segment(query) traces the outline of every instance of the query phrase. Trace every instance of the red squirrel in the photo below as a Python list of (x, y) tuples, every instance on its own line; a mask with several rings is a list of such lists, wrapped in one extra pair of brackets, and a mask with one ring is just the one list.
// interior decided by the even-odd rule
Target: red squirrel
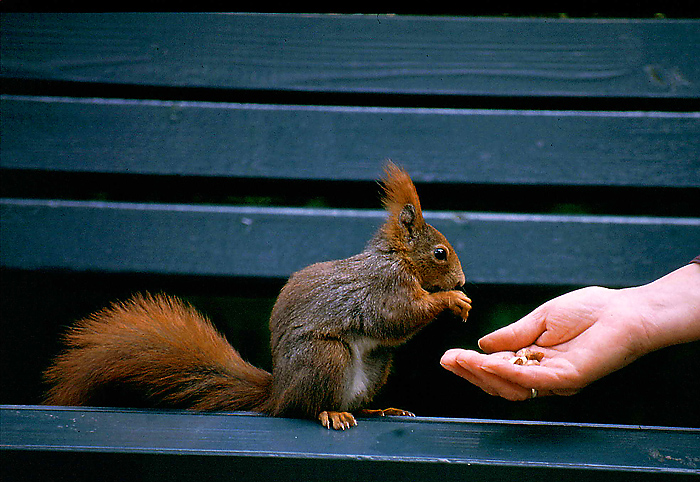
[[(145, 406), (180, 408), (208, 411), (250, 410), (276, 416), (318, 419), (326, 428), (344, 429), (357, 425), (353, 413), (368, 403), (388, 378), (394, 348), (407, 340), (446, 309), (466, 320), (472, 302), (462, 290), (465, 278), (458, 256), (446, 238), (424, 220), (415, 186), (406, 171), (389, 161), (385, 169), (383, 203), (389, 215), (361, 253), (346, 259), (313, 264), (293, 274), (282, 289), (272, 311), (270, 323), (273, 368), (271, 374), (246, 362), (202, 314), (178, 299), (164, 295), (136, 295), (127, 302), (116, 303), (76, 323), (65, 336), (66, 350), (57, 356), (44, 375), (51, 385), (44, 403), (54, 405), (113, 405), (116, 397), (134, 393)], [(390, 409), (364, 412), (385, 415), (413, 415), (400, 409)]]

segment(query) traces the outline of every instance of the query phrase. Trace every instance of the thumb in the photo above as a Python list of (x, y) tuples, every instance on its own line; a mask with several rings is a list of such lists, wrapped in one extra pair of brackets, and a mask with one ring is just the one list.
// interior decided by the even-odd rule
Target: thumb
[(545, 318), (543, 310), (540, 307), (519, 320), (511, 324), (501, 328), (481, 338), (478, 342), (479, 347), (486, 353), (490, 353), (502, 351), (515, 351), (533, 344), (545, 330)]

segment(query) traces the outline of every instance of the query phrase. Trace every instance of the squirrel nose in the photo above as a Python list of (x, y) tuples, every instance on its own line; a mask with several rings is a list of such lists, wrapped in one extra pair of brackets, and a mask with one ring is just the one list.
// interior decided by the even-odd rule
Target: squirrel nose
[(457, 272), (456, 273), (457, 282), (456, 287), (455, 289), (459, 290), (463, 287), (466, 282), (466, 278), (463, 271), (459, 265)]
[(462, 291), (461, 290), (463, 289), (464, 285), (464, 283), (463, 282), (459, 282), (455, 285), (454, 290)]

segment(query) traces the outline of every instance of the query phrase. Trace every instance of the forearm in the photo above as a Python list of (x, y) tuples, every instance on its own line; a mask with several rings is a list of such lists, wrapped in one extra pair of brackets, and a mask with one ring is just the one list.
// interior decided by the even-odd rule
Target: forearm
[(640, 323), (636, 331), (641, 355), (667, 346), (696, 340), (700, 340), (700, 264), (692, 263), (681, 268), (647, 285), (621, 290), (628, 303), (634, 304), (640, 315)]

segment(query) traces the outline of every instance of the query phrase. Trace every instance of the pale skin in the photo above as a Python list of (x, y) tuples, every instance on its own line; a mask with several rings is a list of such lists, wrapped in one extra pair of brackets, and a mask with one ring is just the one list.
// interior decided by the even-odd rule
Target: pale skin
[[(518, 321), (491, 333), (479, 340), (479, 346), (485, 353), (461, 349), (449, 349), (441, 359), (442, 366), (476, 385), (489, 394), (515, 401), (531, 398), (535, 388), (537, 396), (556, 395), (573, 395), (589, 384), (629, 364), (643, 355), (670, 345), (700, 340), (700, 264), (691, 263), (647, 285), (622, 289), (587, 287), (563, 295), (545, 303)], [(516, 352), (524, 347), (543, 353), (544, 357), (539, 365), (515, 365), (510, 361)]]

